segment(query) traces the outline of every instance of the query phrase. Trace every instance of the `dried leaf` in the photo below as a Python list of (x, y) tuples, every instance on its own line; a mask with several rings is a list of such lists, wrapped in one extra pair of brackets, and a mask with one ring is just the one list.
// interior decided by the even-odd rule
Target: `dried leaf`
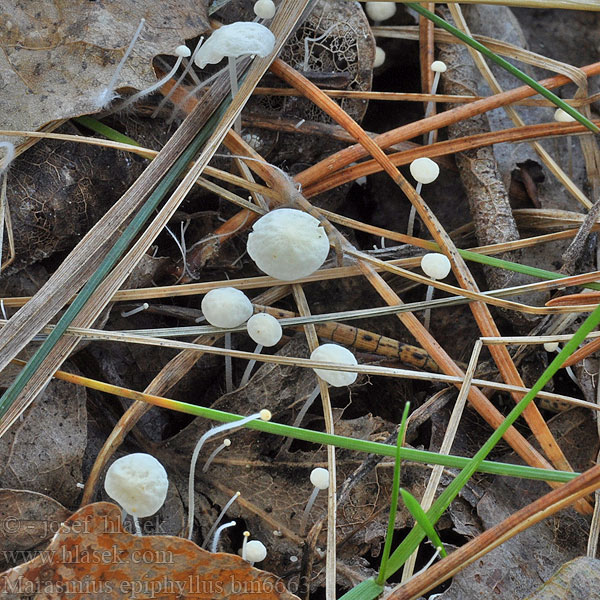
[(98, 111), (97, 96), (110, 82), (116, 67), (142, 18), (146, 19), (144, 29), (116, 84), (116, 89), (127, 87), (142, 89), (156, 81), (151, 59), (158, 54), (172, 54), (177, 45), (207, 30), (206, 3), (192, 0), (175, 1), (170, 0), (139, 3), (132, 0), (116, 2), (82, 2), (31, 0), (23, 3), (14, 1), (3, 3), (0, 13), (0, 129), (34, 130), (50, 121)]
[(97, 503), (83, 507), (63, 524), (46, 550), (31, 561), (0, 574), (0, 591), (7, 600), (31, 598), (49, 600), (62, 600), (67, 596), (72, 600), (84, 600), (93, 596), (105, 599), (124, 599), (177, 598), (193, 600), (216, 600), (234, 597), (240, 600), (252, 598), (290, 600), (295, 598), (274, 575), (254, 568), (237, 556), (204, 551), (188, 540), (170, 536), (134, 536), (122, 530), (121, 511), (117, 506), (109, 503)]

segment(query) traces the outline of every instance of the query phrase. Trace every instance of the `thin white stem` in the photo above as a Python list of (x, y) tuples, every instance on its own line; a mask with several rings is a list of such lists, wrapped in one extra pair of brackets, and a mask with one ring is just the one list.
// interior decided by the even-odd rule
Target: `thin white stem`
[(187, 525), (188, 535), (188, 539), (192, 539), (194, 516), (194, 507), (195, 503), (194, 492), (195, 470), (198, 457), (202, 447), (209, 438), (225, 431), (240, 427), (253, 420), (260, 419), (263, 415), (260, 413), (255, 413), (244, 418), (233, 422), (214, 427), (204, 433), (198, 441), (194, 449), (191, 460), (189, 477), (188, 482), (188, 521)]
[(136, 533), (134, 534), (137, 536), (142, 536), (142, 531), (139, 522), (138, 518), (136, 516), (132, 515), (132, 517)]
[(182, 100), (176, 104), (174, 111), (171, 117), (168, 119), (166, 124), (168, 125), (173, 122), (175, 118), (178, 111), (179, 107), (184, 106), (190, 98), (198, 92), (198, 91), (214, 81), (222, 73), (222, 69), (200, 83), (184, 96)]
[[(409, 215), (407, 231), (408, 236), (413, 236), (415, 218), (416, 216), (416, 209), (414, 205), (412, 205)], [(415, 189), (416, 193), (420, 195), (423, 183), (418, 182)]]
[(129, 311), (125, 311), (121, 312), (121, 317), (125, 318), (146, 310), (150, 307), (148, 303), (143, 303), (143, 304)]
[(227, 438), (216, 448), (215, 448), (208, 458), (203, 467), (202, 470), (203, 473), (207, 472), (211, 464), (217, 455), (224, 449), (231, 445), (231, 441)]
[[(306, 414), (316, 399), (319, 395), (320, 391), (320, 385), (317, 385), (312, 391), (309, 395), (301, 409), (295, 419), (293, 423), (293, 427), (300, 427), (302, 422), (305, 418)], [(289, 449), (294, 438), (288, 438), (282, 447), (282, 452), (287, 452)]]
[(134, 46), (142, 30), (146, 20), (142, 18), (136, 31), (125, 53), (118, 64), (116, 69), (107, 87), (101, 91), (97, 98), (97, 106), (100, 108), (110, 103), (117, 96), (113, 89), (116, 87), (117, 81), (122, 69)]
[[(232, 56), (228, 56), (228, 67), (230, 80), (232, 100), (237, 95), (238, 91), (237, 71), (236, 64), (236, 58)], [(239, 135), (241, 135), (241, 114), (238, 114), (234, 122), (234, 131)]]
[(173, 77), (177, 71), (183, 59), (180, 55), (177, 59), (175, 64), (171, 70), (162, 78), (149, 87), (138, 92), (129, 98), (123, 103), (119, 105), (115, 108), (115, 111), (122, 110), (133, 104), (143, 97), (151, 93), (163, 85)]
[(221, 526), (216, 530), (212, 545), (211, 546), (211, 553), (217, 553), (218, 544), (220, 537), (222, 531), (228, 528), (232, 527), (236, 525), (236, 521), (230, 521), (232, 522), (226, 523)]
[[(232, 357), (226, 354), (225, 359), (225, 376), (226, 392), (230, 394), (233, 390)], [(227, 332), (224, 336), (224, 348), (227, 350), (231, 350), (232, 346), (232, 342), (231, 333)]]
[(250, 532), (249, 531), (245, 531), (243, 535), (244, 536), (242, 549), (242, 553), (241, 555), (243, 560), (247, 560), (246, 556), (247, 546), (248, 540), (250, 536)]
[(169, 100), (175, 91), (180, 85), (190, 71), (194, 63), (194, 60), (196, 55), (200, 49), (204, 39), (202, 36), (199, 41), (187, 63), (183, 72), (177, 80), (175, 84), (168, 93), (161, 101), (150, 117), (154, 119), (158, 114), (167, 101)]
[[(256, 363), (256, 359), (249, 360), (249, 362), (244, 372), (242, 379), (240, 383), (240, 388), (247, 384), (250, 378), (253, 369)], [(264, 346), (258, 343), (254, 351), (255, 354), (260, 354)]]
[[(424, 328), (429, 331), (431, 312), (431, 308), (426, 308), (424, 315)], [(433, 299), (434, 289), (436, 289), (432, 286), (428, 286), (426, 293), (425, 302), (429, 302)]]
[(16, 152), (14, 144), (10, 142), (0, 142), (0, 148), (5, 148), (5, 155), (0, 165), (0, 173), (3, 173), (14, 159), (16, 155)]
[(226, 504), (221, 511), (210, 529), (206, 535), (202, 543), (201, 547), (205, 548), (212, 535), (225, 515), (227, 511), (230, 507), (237, 499), (241, 494), (239, 491), (232, 496)]
[[(434, 79), (432, 83), (430, 94), (435, 96), (440, 80), (441, 72), (436, 71), (434, 75)], [(426, 106), (425, 115), (426, 119), (431, 113), (433, 109), (434, 103), (431, 99)], [(434, 130), (429, 133), (430, 138), (427, 143), (428, 145), (432, 143), (433, 135)]]
[(306, 506), (302, 516), (300, 528), (300, 535), (304, 535), (308, 521), (308, 517), (317, 497), (320, 490), (316, 487), (314, 487), (312, 492), (309, 498)]

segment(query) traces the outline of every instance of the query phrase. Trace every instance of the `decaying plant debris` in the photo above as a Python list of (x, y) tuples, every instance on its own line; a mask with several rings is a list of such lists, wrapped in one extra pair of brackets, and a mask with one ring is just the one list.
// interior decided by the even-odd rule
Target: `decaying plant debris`
[[(274, 20), (265, 22), (277, 39), (271, 56), (237, 58), (238, 92), (230, 103), (230, 75), (223, 63), (189, 71), (179, 86), (174, 78), (124, 111), (118, 105), (168, 72), (180, 43), (191, 50), (218, 25), (255, 19), (252, 0), (197, 3), (120, 2), (118, 6), (32, 3), (26, 11), (17, 2), (0, 10), (1, 161), (15, 149), (16, 158), (0, 170), (1, 259), (0, 387), (10, 392), (19, 373), (86, 287), (150, 198), (155, 204), (72, 321), (0, 420), (0, 588), (8, 598), (60, 598), (66, 579), (106, 581), (103, 598), (134, 597), (117, 583), (144, 579), (174, 583), (195, 567), (204, 580), (230, 575), (229, 587), (219, 591), (180, 590), (185, 598), (230, 598), (242, 583), (260, 586), (264, 597), (333, 599), (378, 575), (388, 531), (396, 439), (406, 401), (411, 404), (405, 447), (472, 458), (556, 356), (540, 342), (566, 342), (592, 310), (578, 294), (597, 278), (552, 282), (552, 273), (575, 276), (598, 270), (599, 140), (579, 123), (553, 123), (555, 106), (496, 65), (489, 67), (450, 34), (399, 2), (391, 19), (374, 24), (359, 3), (342, 0), (277, 0)], [(559, 501), (562, 483), (475, 473), (434, 526), (451, 557), (409, 579), (435, 554), (429, 542), (381, 587), (382, 597), (455, 599), (546, 600), (559, 589), (575, 600), (592, 597), (600, 570), (596, 559), (600, 518), (595, 470), (572, 482), (573, 494)], [(451, 4), (436, 13), (554, 90), (598, 127), (600, 12)], [(581, 349), (572, 370), (561, 369), (490, 454), (488, 460), (579, 473), (597, 466), (600, 444), (597, 423), (598, 360)], [(324, 228), (332, 248), (324, 267), (298, 282), (265, 277), (246, 253), (246, 239), (261, 214), (283, 207), (306, 211)], [(138, 451), (158, 458), (169, 474), (168, 500), (155, 516), (139, 519), (144, 538), (132, 535), (134, 520), (122, 520), (103, 488), (104, 473), (115, 459)], [(199, 438), (215, 425), (214, 420), (174, 411), (169, 399), (240, 416), (271, 412), (272, 422), (390, 446), (385, 456), (278, 435), (252, 425), (212, 437), (201, 450), (194, 483), (195, 519), (191, 543), (186, 538), (190, 459)], [(242, 327), (232, 332), (208, 329), (199, 305), (206, 291), (230, 285), (242, 289), (258, 311), (283, 319), (283, 339), (272, 348), (257, 348)], [(82, 560), (69, 576), (64, 547), (90, 552), (111, 541), (122, 551), (173, 552), (173, 565), (84, 566)], [(361, 369), (355, 384), (330, 388), (304, 360), (324, 342), (350, 348)], [(429, 505), (456, 480), (459, 468), (403, 460), (400, 486)], [(438, 251), (449, 257), (454, 271), (440, 282), (419, 278), (421, 255)], [(408, 166), (420, 157), (434, 158), (440, 177), (417, 192)], [(302, 525), (314, 467), (329, 468), (329, 489), (318, 494), (305, 531)], [(393, 526), (392, 551), (410, 537), (415, 518), (401, 502)], [(242, 559), (245, 532), (267, 547), (267, 557), (254, 567)], [(213, 554), (200, 549), (226, 504), (226, 527)], [(518, 273), (461, 251), (473, 248), (483, 254), (539, 269)], [(142, 31), (112, 90), (107, 87), (137, 27)], [(431, 95), (433, 59), (446, 61), (439, 90)], [(469, 567), (452, 568), (452, 551), (460, 548)], [(515, 514), (537, 523), (516, 535)], [(89, 538), (73, 528), (86, 519), (92, 526)], [(239, 386), (251, 358), (257, 360), (247, 384)], [(162, 586), (135, 590), (136, 597), (149, 598)], [(418, 214), (413, 234), (407, 234), (411, 205)], [(437, 286), (432, 304), (424, 303), (427, 283)], [(42, 566), (44, 550), (64, 554)], [(375, 314), (385, 306), (403, 307), (403, 312)], [(487, 554), (496, 532), (505, 542)], [(16, 590), (23, 577), (39, 587)], [(431, 309), (431, 327), (423, 326), (425, 308)], [(549, 279), (531, 291), (518, 287)], [(210, 75), (212, 84), (193, 92)], [(241, 113), (242, 134), (233, 125)]]

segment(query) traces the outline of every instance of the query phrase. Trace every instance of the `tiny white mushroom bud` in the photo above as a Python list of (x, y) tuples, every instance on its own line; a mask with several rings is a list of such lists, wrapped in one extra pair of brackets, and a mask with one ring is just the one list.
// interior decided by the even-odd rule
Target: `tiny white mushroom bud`
[(411, 174), (416, 181), (425, 184), (435, 181), (439, 175), (440, 170), (436, 162), (426, 157), (421, 157), (411, 162), (410, 169)]
[(543, 345), (546, 352), (551, 353), (555, 352), (558, 348), (560, 343), (556, 342), (547, 342), (543, 344)]
[(145, 517), (155, 514), (161, 507), (166, 499), (168, 488), (168, 480), (166, 471), (160, 462), (151, 455), (143, 453), (135, 453), (123, 457), (115, 461), (109, 468), (106, 474), (104, 486), (107, 494), (114, 500), (128, 513), (136, 517)]
[(449, 260), (445, 255), (438, 253), (428, 253), (421, 258), (421, 267), (425, 274), (429, 277), (436, 280), (444, 279), (450, 272), (451, 268), (451, 264)]
[(252, 304), (243, 292), (232, 287), (228, 287), (211, 290), (206, 294), (202, 301), (201, 306), (202, 311), (208, 322), (215, 327), (232, 328), (236, 327), (247, 321), (252, 316), (253, 310)]
[(375, 52), (373, 66), (373, 68), (377, 68), (383, 65), (385, 61), (386, 55), (385, 51), (380, 47), (376, 45)]
[(247, 331), (251, 339), (262, 346), (269, 347), (276, 345), (281, 340), (282, 334), (282, 328), (277, 319), (268, 313), (258, 313), (249, 318), (247, 325)]
[(435, 60), (431, 65), (431, 69), (432, 71), (442, 73), (447, 71), (447, 66), (443, 61)]
[[(343, 347), (335, 344), (324, 344), (317, 347), (310, 355), (310, 360), (347, 365), (358, 365), (357, 361), (354, 355), (350, 351)], [(349, 371), (339, 371), (320, 369), (315, 368), (314, 370), (319, 377), (334, 387), (341, 387), (353, 384), (357, 377), (357, 374)]]
[(253, 9), (256, 16), (263, 19), (269, 19), (273, 18), (276, 12), (276, 6), (272, 0), (257, 0), (254, 5)]
[(245, 552), (246, 556), (245, 557), (246, 560), (253, 563), (258, 562), (262, 562), (266, 558), (267, 554), (267, 550), (263, 543), (257, 540), (251, 540), (246, 543)]
[(576, 119), (567, 113), (567, 112), (560, 108), (559, 108), (555, 111), (554, 115), (554, 119), (558, 122), (572, 122), (576, 121)]
[(307, 276), (319, 269), (325, 261), (329, 252), (329, 241), (326, 233), (316, 218), (299, 210), (283, 208), (268, 213), (256, 221), (248, 238), (247, 251), (258, 267), (266, 274), (281, 280), (288, 281)]
[(324, 468), (317, 467), (311, 471), (310, 478), (311, 483), (317, 488), (321, 490), (327, 489), (329, 486), (329, 471)]
[(185, 45), (179, 45), (175, 50), (175, 54), (179, 57), (186, 58), (190, 56), (191, 56), (191, 50)]
[(367, 2), (365, 8), (367, 15), (374, 21), (383, 21), (389, 19), (395, 15), (396, 11), (396, 2)]

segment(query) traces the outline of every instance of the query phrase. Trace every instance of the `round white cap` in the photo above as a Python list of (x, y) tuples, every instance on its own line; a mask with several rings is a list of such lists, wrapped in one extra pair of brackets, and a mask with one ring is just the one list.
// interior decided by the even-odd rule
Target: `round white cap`
[(554, 115), (554, 119), (558, 122), (573, 122), (577, 120), (559, 107), (555, 112)]
[(267, 550), (263, 543), (257, 540), (251, 540), (246, 543), (245, 550), (245, 557), (247, 561), (252, 562), (261, 562), (266, 558), (267, 554)]
[(411, 174), (416, 181), (424, 184), (428, 184), (436, 180), (439, 175), (440, 170), (436, 162), (426, 157), (421, 157), (411, 162), (410, 169)]
[(421, 267), (425, 274), (429, 277), (436, 280), (444, 279), (450, 272), (451, 268), (451, 264), (448, 258), (444, 254), (438, 253), (428, 253), (421, 258)]
[(365, 8), (367, 15), (374, 21), (383, 21), (392, 17), (396, 12), (396, 2), (367, 2)]
[(189, 57), (191, 54), (191, 50), (185, 45), (179, 45), (175, 50), (175, 54), (180, 57), (185, 58)]
[(329, 486), (329, 472), (327, 469), (318, 467), (312, 470), (310, 474), (310, 480), (313, 486), (321, 490), (327, 489)]
[(432, 63), (430, 67), (432, 71), (442, 73), (447, 71), (447, 65), (442, 61), (437, 60)]
[(216, 327), (231, 328), (237, 327), (247, 321), (253, 313), (253, 308), (252, 304), (242, 291), (232, 287), (227, 287), (210, 290), (204, 297), (201, 304), (201, 308), (204, 316), (210, 324)]
[(263, 19), (272, 19), (276, 12), (276, 6), (272, 0), (257, 0), (254, 5), (253, 9), (256, 16)]
[(194, 62), (201, 70), (208, 64), (217, 64), (225, 57), (236, 57), (248, 55), (256, 55), (260, 57), (264, 57), (271, 53), (275, 44), (275, 35), (265, 26), (255, 22), (236, 22), (221, 27), (212, 33), (210, 37), (201, 47), (195, 57)]
[(280, 340), (282, 336), (282, 329), (278, 320), (271, 315), (266, 313), (257, 313), (250, 318), (247, 323), (247, 331), (252, 340), (261, 345), (267, 347), (275, 346)]
[(325, 261), (329, 252), (329, 241), (326, 233), (317, 219), (300, 210), (284, 208), (269, 212), (256, 222), (248, 238), (247, 249), (249, 255), (261, 271), (278, 279), (288, 281), (307, 276), (319, 269)]
[(374, 69), (383, 65), (385, 61), (386, 55), (385, 51), (380, 47), (376, 45), (375, 52), (373, 66)]
[(106, 474), (104, 486), (107, 494), (114, 500), (128, 513), (136, 517), (146, 517), (154, 514), (160, 509), (166, 499), (168, 488), (168, 480), (166, 471), (160, 462), (151, 455), (143, 453), (135, 453), (123, 457), (115, 461), (109, 468)]
[[(310, 355), (310, 360), (348, 365), (358, 365), (357, 361), (354, 355), (350, 351), (343, 347), (335, 344), (323, 344), (316, 348)], [(357, 373), (319, 369), (313, 369), (319, 377), (334, 387), (342, 387), (352, 384), (357, 378)]]
[(548, 342), (543, 344), (545, 351), (550, 353), (555, 352), (558, 348), (560, 343), (556, 342)]

